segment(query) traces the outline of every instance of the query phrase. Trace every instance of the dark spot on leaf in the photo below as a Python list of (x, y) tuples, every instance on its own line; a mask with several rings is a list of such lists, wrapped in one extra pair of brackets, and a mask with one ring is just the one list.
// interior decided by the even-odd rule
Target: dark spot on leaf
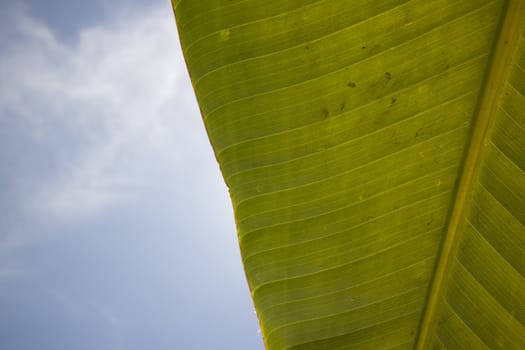
[(354, 82), (350, 82), (346, 85), (349, 87), (355, 88), (356, 86), (356, 84)]
[(362, 46), (361, 49), (363, 49), (363, 50), (367, 48), (366, 46)]
[(397, 102), (397, 98), (392, 98), (391, 101), (390, 106), (392, 106)]
[(423, 127), (419, 128), (416, 132), (415, 137), (417, 137), (424, 134)]
[(321, 112), (322, 112), (322, 115), (324, 119), (328, 118), (329, 116), (329, 111), (325, 108), (323, 108)]
[(340, 111), (343, 111), (345, 108), (345, 102), (344, 102), (342, 103), (341, 103), (340, 107)]
[(432, 223), (434, 219), (433, 218), (429, 220), (426, 224), (426, 226), (428, 226)]
[(306, 50), (309, 50), (310, 49), (309, 45), (307, 45), (305, 46)]
[(385, 72), (385, 77), (387, 80), (391, 80), (392, 78), (391, 73), (389, 72)]

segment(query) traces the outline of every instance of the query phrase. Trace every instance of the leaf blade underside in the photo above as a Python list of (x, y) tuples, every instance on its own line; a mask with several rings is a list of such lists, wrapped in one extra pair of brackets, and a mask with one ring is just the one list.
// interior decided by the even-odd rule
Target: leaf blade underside
[[(496, 42), (506, 33), (502, 18), (514, 15), (514, 31), (523, 26), (523, 1), (499, 1), (394, 0), (382, 1), (306, 0), (182, 1), (173, 2), (183, 51), (210, 140), (231, 195), (245, 270), (267, 349), (440, 348), (525, 348), (524, 312), (525, 194), (525, 51), (523, 33), (507, 43), (508, 63), (499, 63)], [(479, 115), (486, 112), (487, 95), (493, 98), (486, 136), (481, 136), (482, 147), (469, 147), (479, 128)], [(452, 253), (444, 257), (442, 252), (452, 220), (458, 220)], [(478, 152), (472, 177), (464, 180), (470, 153)], [(460, 213), (456, 204), (462, 181), (469, 185)], [(503, 69), (497, 91), (489, 88), (496, 69)], [(435, 282), (440, 273), (444, 282)]]

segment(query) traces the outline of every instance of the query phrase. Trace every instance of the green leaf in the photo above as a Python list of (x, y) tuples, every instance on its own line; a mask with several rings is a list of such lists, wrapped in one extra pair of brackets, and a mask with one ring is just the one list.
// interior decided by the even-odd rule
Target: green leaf
[(208, 134), (232, 199), (243, 262), (267, 349), (482, 349), (525, 349), (525, 31), (525, 0), (502, 1), (402, 0), (173, 0), (183, 51)]

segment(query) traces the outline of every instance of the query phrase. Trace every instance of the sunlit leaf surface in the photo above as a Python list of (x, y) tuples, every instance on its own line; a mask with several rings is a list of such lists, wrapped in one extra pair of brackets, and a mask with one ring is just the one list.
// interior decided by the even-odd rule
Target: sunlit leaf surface
[(525, 349), (525, 40), (524, 35), (525, 1), (449, 0), (173, 0), (183, 51), (208, 133), (232, 199), (246, 274), (267, 349)]

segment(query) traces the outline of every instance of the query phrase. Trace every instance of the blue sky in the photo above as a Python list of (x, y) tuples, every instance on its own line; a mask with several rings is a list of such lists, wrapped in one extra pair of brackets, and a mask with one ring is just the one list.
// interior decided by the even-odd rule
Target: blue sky
[(202, 124), (181, 54), (170, 3), (166, 0), (112, 1), (33, 0), (14, 2), (0, 1), (0, 222), (0, 349), (76, 350), (161, 349), (263, 349), (262, 343), (241, 264), (230, 202)]

